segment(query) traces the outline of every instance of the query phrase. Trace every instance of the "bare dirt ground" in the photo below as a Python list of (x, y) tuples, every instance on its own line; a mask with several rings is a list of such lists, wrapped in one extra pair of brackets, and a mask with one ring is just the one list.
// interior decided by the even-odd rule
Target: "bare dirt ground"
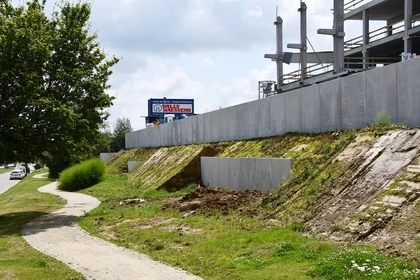
[(149, 280), (158, 279), (166, 280), (171, 279), (202, 279), (182, 270), (170, 267), (161, 263), (152, 260), (145, 255), (123, 248), (89, 235), (75, 224), (75, 220), (86, 212), (98, 206), (100, 202), (95, 198), (83, 194), (64, 192), (56, 189), (57, 184), (55, 182), (40, 188), (39, 191), (50, 193), (60, 196), (68, 201), (67, 205), (63, 208), (50, 214), (42, 216), (28, 224), (22, 231), (22, 235), (28, 243), (36, 249), (63, 262), (73, 269), (81, 273), (88, 279), (145, 279)]
[(239, 209), (246, 211), (248, 215), (252, 215), (258, 210), (255, 208), (253, 209), (249, 206), (259, 201), (269, 194), (266, 192), (254, 190), (239, 191), (239, 192), (223, 188), (209, 188), (198, 186), (196, 190), (188, 194), (178, 201), (167, 204), (163, 209), (178, 209), (186, 212), (191, 211), (205, 213), (211, 213), (212, 210), (220, 210), (224, 215), (228, 213), (230, 209), (234, 210)]

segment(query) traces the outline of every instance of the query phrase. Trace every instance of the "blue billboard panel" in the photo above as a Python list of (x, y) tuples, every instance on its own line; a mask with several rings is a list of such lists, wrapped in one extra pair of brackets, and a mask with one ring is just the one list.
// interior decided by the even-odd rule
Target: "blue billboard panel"
[(194, 99), (167, 99), (164, 98), (160, 99), (148, 99), (148, 116), (146, 119), (146, 123), (154, 123), (156, 126), (160, 123), (164, 123), (164, 115), (168, 115), (170, 114), (174, 115), (174, 120), (185, 118), (194, 115)]
[(148, 117), (156, 117), (160, 118), (167, 114), (174, 114), (176, 118), (182, 115), (190, 116), (194, 115), (194, 99), (148, 99)]

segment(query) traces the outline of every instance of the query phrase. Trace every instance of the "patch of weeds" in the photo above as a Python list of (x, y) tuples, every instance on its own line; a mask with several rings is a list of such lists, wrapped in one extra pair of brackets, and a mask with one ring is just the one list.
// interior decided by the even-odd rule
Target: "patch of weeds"
[(382, 112), (378, 112), (378, 119), (376, 123), (377, 125), (382, 126), (386, 126), (391, 124), (391, 116), (386, 113), (386, 111), (380, 111)]
[(343, 134), (347, 140), (352, 141), (354, 141), (356, 139), (357, 135), (357, 133), (354, 127), (353, 126), (352, 124), (349, 129), (349, 130), (344, 131)]
[(420, 270), (418, 265), (404, 261), (390, 258), (386, 256), (380, 255), (369, 249), (357, 249), (346, 247), (345, 248), (334, 252), (319, 262), (317, 266), (309, 271), (308, 274), (313, 277), (322, 277), (325, 279), (361, 279), (408, 279), (410, 280), (419, 279), (420, 275)]
[(330, 144), (326, 144), (328, 145), (323, 146), (322, 150), (324, 154), (329, 154), (333, 149), (332, 145)]
[(159, 251), (164, 249), (165, 247), (164, 243), (161, 240), (157, 239), (149, 239), (144, 242), (145, 246), (146, 246), (150, 249), (154, 251)]
[(306, 231), (306, 227), (307, 228), (305, 224), (304, 223), (294, 222), (291, 226), (291, 228), (293, 231), (301, 233)]
[(347, 231), (345, 227), (341, 224), (337, 222), (335, 222), (330, 228), (332, 232), (345, 232)]
[(285, 242), (283, 242), (276, 244), (276, 247), (273, 253), (273, 254), (277, 256), (281, 256), (285, 254), (286, 252), (293, 251), (295, 248), (293, 244), (287, 241)]
[(268, 139), (266, 139), (262, 141), (261, 144), (261, 149), (264, 149), (267, 145), (269, 143)]
[(317, 170), (316, 167), (309, 163), (308, 163), (304, 165), (304, 169), (305, 173), (309, 178), (313, 178), (316, 171)]

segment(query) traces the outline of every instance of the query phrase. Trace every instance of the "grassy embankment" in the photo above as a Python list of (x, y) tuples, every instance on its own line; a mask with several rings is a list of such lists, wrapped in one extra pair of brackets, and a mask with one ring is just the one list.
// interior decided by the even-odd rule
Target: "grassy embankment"
[[(274, 138), (226, 143), (217, 146), (218, 156), (249, 157), (293, 157), (295, 161), (293, 176), (287, 184), (256, 205), (248, 205), (238, 210), (232, 210), (226, 216), (217, 210), (185, 216), (178, 210), (162, 210), (164, 205), (195, 189), (195, 184), (189, 184), (177, 191), (151, 190), (149, 182), (142, 182), (141, 178), (129, 176), (125, 173), (118, 173), (115, 164), (109, 167), (117, 174), (108, 174), (105, 181), (83, 191), (100, 199), (102, 204), (80, 220), (80, 225), (93, 234), (122, 246), (127, 247), (146, 254), (157, 260), (185, 269), (206, 279), (418, 279), (420, 274), (419, 265), (387, 256), (378, 248), (329, 243), (303, 236), (299, 231), (304, 229), (304, 221), (313, 214), (313, 203), (329, 185), (339, 178), (347, 168), (346, 164), (332, 164), (332, 159), (357, 137), (355, 130), (339, 134), (299, 135), (293, 134)], [(303, 198), (291, 206), (284, 203), (285, 197), (301, 192)], [(138, 204), (120, 204), (126, 198), (144, 198), (146, 202)], [(295, 222), (289, 217), (302, 217), (301, 221)], [(144, 150), (151, 157), (151, 150)], [(141, 154), (141, 150), (129, 152)]]

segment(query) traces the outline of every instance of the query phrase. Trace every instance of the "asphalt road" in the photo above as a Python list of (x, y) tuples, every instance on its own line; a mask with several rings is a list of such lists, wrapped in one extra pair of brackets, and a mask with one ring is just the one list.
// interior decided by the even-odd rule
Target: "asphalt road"
[(10, 180), (10, 174), (13, 169), (11, 168), (10, 167), (10, 171), (6, 172), (7, 173), (0, 174), (0, 195), (5, 192), (12, 187), (17, 184), (20, 180)]

